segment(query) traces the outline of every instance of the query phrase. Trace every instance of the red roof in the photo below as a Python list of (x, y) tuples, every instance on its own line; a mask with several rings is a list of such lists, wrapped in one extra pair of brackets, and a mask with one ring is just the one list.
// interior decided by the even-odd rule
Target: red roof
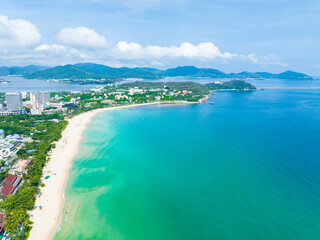
[(17, 178), (13, 175), (11, 173), (8, 177), (3, 180), (4, 181), (9, 182), (7, 183), (13, 184), (13, 183), (16, 179)]
[(2, 187), (1, 193), (2, 193), (6, 196), (11, 195), (15, 188), (15, 186), (14, 186), (8, 182), (7, 182), (3, 188)]

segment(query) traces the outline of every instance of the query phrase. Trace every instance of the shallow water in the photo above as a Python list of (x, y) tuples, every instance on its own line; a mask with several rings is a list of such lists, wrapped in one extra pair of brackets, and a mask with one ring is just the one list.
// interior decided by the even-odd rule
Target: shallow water
[(70, 173), (66, 191), (66, 199), (61, 230), (54, 239), (103, 239), (118, 240), (209, 239), (254, 239), (268, 240), (319, 239), (320, 231), (320, 90), (265, 90), (250, 92), (218, 92), (208, 101), (216, 104), (203, 103), (198, 105), (138, 107), (105, 112), (94, 117), (84, 134), (79, 152)]

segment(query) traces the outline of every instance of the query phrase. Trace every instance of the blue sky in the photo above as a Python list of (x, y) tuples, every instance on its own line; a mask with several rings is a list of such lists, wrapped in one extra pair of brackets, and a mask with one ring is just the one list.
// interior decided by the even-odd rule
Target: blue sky
[(145, 66), (161, 68), (174, 67), (180, 65), (192, 65), (217, 68), (227, 72), (250, 71), (264, 71), (279, 72), (289, 69), (320, 76), (320, 69), (320, 1), (310, 0), (302, 1), (290, 0), (187, 0), (109, 0), (57, 0), (53, 1), (39, 0), (2, 0), (0, 11), (0, 65), (25, 65), (30, 64), (55, 65), (79, 62), (95, 62), (113, 66)]

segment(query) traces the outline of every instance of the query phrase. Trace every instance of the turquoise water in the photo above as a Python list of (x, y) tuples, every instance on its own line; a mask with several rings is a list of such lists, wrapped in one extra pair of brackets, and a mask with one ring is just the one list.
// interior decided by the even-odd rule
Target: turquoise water
[(230, 239), (243, 240), (247, 239), (258, 240), (270, 239), (283, 240), (305, 239), (310, 240), (320, 238), (320, 90), (266, 90), (251, 92), (218, 92), (208, 101), (214, 101), (215, 105), (205, 103), (197, 105), (171, 106), (153, 106), (116, 110), (98, 115), (91, 122), (84, 134), (80, 149), (70, 173), (66, 191), (66, 200), (62, 225), (54, 239), (167, 240), (176, 239), (189, 240)]

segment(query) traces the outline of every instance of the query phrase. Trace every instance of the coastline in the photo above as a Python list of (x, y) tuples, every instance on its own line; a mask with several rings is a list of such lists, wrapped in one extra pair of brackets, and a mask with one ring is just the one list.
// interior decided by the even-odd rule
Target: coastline
[[(69, 119), (69, 123), (62, 133), (61, 139), (56, 143), (56, 147), (52, 149), (50, 157), (52, 159), (43, 167), (43, 174), (41, 180), (46, 186), (40, 188), (40, 193), (36, 198), (34, 209), (28, 212), (33, 223), (32, 228), (29, 235), (29, 239), (34, 240), (53, 239), (54, 236), (60, 225), (64, 202), (64, 191), (68, 179), (69, 171), (72, 166), (73, 159), (77, 155), (83, 132), (94, 116), (102, 112), (118, 109), (141, 106), (166, 104), (166, 102), (155, 102), (151, 103), (137, 104), (122, 106), (97, 109), (87, 112), (81, 114)], [(189, 103), (174, 103), (177, 105)], [(51, 176), (47, 179), (45, 179), (46, 176)], [(43, 208), (40, 210), (39, 205)]]

